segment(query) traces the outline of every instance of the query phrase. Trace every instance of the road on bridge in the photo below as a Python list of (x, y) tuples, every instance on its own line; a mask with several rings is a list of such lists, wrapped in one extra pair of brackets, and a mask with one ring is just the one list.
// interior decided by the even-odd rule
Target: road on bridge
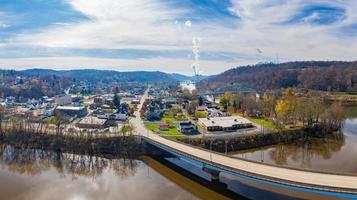
[(266, 180), (276, 180), (285, 182), (291, 185), (299, 186), (318, 189), (324, 189), (334, 191), (347, 191), (353, 193), (357, 193), (357, 176), (321, 173), (317, 172), (298, 170), (274, 166), (239, 159), (230, 157), (220, 154), (197, 148), (173, 141), (163, 138), (149, 130), (146, 129), (140, 116), (140, 111), (144, 102), (148, 97), (148, 89), (143, 96), (135, 114), (136, 117), (131, 119), (130, 123), (134, 126), (136, 134), (140, 135), (158, 143), (178, 151), (201, 159), (211, 163), (237, 170), (239, 172), (246, 172), (249, 174), (253, 174), (257, 177), (261, 177)]

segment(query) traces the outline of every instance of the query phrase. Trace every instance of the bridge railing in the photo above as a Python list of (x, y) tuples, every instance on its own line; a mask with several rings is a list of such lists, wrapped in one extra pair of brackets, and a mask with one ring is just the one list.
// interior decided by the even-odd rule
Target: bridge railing
[[(294, 187), (303, 188), (314, 190), (343, 193), (353, 194), (357, 194), (357, 189), (349, 189), (334, 187), (317, 185), (298, 182), (299, 181), (293, 181), (282, 179), (266, 176), (245, 171), (241, 170), (217, 163), (212, 160), (207, 160), (193, 155), (171, 147), (165, 144), (163, 144), (152, 139), (144, 136), (143, 138), (155, 144), (159, 146), (163, 147), (164, 150), (173, 152), (180, 156), (186, 157), (193, 160), (198, 161), (204, 164), (212, 167), (232, 175), (239, 175), (249, 177), (255, 179), (286, 185)], [(311, 171), (307, 170), (298, 170), (303, 171), (316, 173)], [(207, 149), (198, 148), (201, 150), (205, 150)], [(276, 167), (278, 166), (270, 165), (269, 166)], [(262, 163), (256, 162), (259, 164), (264, 164)], [(297, 170), (295, 169), (289, 169), (292, 170)], [(279, 168), (284, 168), (283, 166)], [(238, 158), (234, 158), (238, 160)], [(219, 154), (222, 155), (224, 154)], [(290, 168), (285, 168), (288, 169)], [(334, 175), (336, 174), (331, 174)]]

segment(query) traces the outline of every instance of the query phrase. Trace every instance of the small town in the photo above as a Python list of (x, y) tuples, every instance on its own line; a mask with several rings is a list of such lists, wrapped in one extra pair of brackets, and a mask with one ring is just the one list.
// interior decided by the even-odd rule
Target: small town
[[(84, 132), (100, 132), (104, 134), (119, 132), (123, 126), (129, 124), (129, 120), (134, 114), (146, 89), (147, 85), (143, 84), (138, 87), (116, 93), (83, 95), (79, 93), (71, 94), (71, 89), (65, 90), (62, 94), (50, 97), (44, 96), (37, 99), (33, 98), (26, 99), (21, 96), (17, 98), (10, 96), (0, 99), (2, 107), (7, 110), (6, 114), (2, 118), (2, 123), (17, 123), (22, 120), (34, 124), (47, 124), (54, 129), (58, 123), (64, 124), (64, 133), (70, 133), (75, 131)], [(176, 95), (178, 92), (167, 87), (153, 87), (149, 86), (149, 98), (145, 100), (144, 105), (140, 112), (141, 117), (145, 120), (145, 126), (149, 129), (168, 138), (191, 137), (202, 137), (205, 135), (217, 136), (227, 134), (243, 134), (249, 132), (258, 132), (262, 130), (261, 126), (241, 116), (228, 116), (227, 111), (220, 108), (219, 104), (210, 101), (202, 97), (192, 100), (184, 99)], [(179, 85), (177, 86), (181, 92), (186, 89)], [(191, 91), (185, 91), (191, 95)]]
[(0, 200), (170, 200), (318, 200), (357, 199), (357, 1), (331, 0), (305, 1), (299, 0), (46, 0), (0, 0)]

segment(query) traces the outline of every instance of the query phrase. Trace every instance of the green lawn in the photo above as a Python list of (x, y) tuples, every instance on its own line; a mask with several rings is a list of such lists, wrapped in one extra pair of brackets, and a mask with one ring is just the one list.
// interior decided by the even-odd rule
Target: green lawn
[(195, 113), (195, 117), (198, 118), (207, 118), (207, 113), (204, 111), (196, 111)]
[(271, 119), (259, 118), (247, 118), (253, 122), (262, 126), (273, 131), (277, 131), (278, 130), (277, 127), (276, 127)]
[(87, 107), (90, 105), (90, 102), (88, 101), (84, 101), (83, 104), (86, 108)]
[(170, 127), (168, 130), (160, 130), (159, 125), (160, 124), (155, 123), (145, 122), (144, 124), (146, 128), (154, 132), (159, 134), (170, 135), (182, 135), (177, 129), (177, 127), (175, 126)]

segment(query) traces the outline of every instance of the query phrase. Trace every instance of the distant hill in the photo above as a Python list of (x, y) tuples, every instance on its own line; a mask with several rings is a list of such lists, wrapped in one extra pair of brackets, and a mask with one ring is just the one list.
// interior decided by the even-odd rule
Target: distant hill
[[(114, 80), (120, 82), (130, 82), (147, 83), (170, 82), (174, 82), (191, 81), (197, 78), (192, 76), (187, 76), (180, 74), (171, 74), (158, 71), (144, 71), (122, 72), (110, 70), (96, 70), (92, 69), (74, 70), (62, 70), (38, 69), (29, 69), (27, 70), (19, 71), (15, 71), (18, 75), (23, 76), (52, 76), (50, 75), (63, 76), (69, 78), (73, 78), (79, 80), (85, 80), (91, 82), (110, 80)], [(200, 77), (199, 81), (201, 80), (206, 77)]]
[(197, 81), (197, 80), (199, 81), (204, 79), (208, 77), (207, 76), (203, 76), (201, 75), (197, 77), (195, 76), (186, 76), (181, 74), (173, 73), (174, 74), (170, 74), (170, 75), (172, 78), (181, 82), (188, 81)]
[(357, 92), (357, 61), (353, 62), (345, 62), (333, 61), (329, 62), (321, 61), (307, 61), (305, 62), (290, 62), (278, 64), (271, 63), (248, 66), (237, 67), (229, 70), (217, 75), (209, 77), (199, 82), (198, 87), (202, 90), (216, 91), (218, 92), (223, 91), (251, 90), (262, 91), (270, 89), (277, 89), (289, 87), (297, 87), (317, 90), (351, 92)]

